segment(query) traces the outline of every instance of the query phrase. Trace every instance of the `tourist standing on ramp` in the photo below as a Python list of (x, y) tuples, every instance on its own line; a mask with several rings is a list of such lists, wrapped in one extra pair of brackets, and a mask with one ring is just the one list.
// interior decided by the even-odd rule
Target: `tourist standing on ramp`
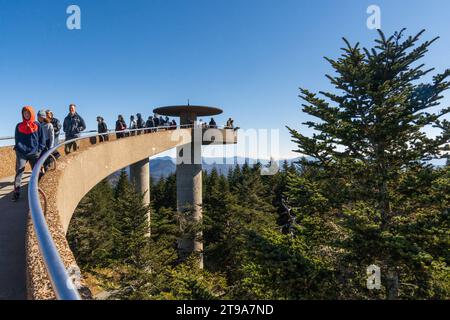
[(51, 124), (53, 125), (54, 131), (55, 142), (54, 143), (55, 146), (59, 144), (59, 140), (60, 132), (62, 128), (61, 121), (60, 123), (59, 119), (55, 118), (52, 111), (50, 110), (46, 110), (47, 118), (50, 119)]
[(177, 123), (175, 119), (174, 118), (170, 124), (170, 130), (176, 130), (177, 126)]
[(209, 127), (215, 129), (217, 128), (217, 124), (214, 119), (215, 118), (211, 118), (210, 122), (209, 123)]
[(148, 133), (152, 132), (154, 127), (155, 127), (155, 122), (154, 124), (153, 116), (149, 116), (147, 121), (146, 124), (146, 128), (148, 128), (150, 129), (145, 132)]
[(20, 196), (20, 192), (23, 174), (25, 170), (25, 167), (28, 161), (33, 169), (45, 147), (44, 135), (41, 127), (39, 123), (35, 121), (35, 114), (34, 110), (31, 106), (27, 106), (22, 109), (22, 117), (23, 121), (16, 126), (15, 135), (15, 144), (14, 149), (16, 153), (16, 172), (14, 184), (14, 191), (12, 199), (15, 202), (19, 200)]
[[(40, 124), (42, 131), (44, 139), (45, 144), (45, 148), (46, 149), (42, 150), (42, 154), (51, 149), (54, 147), (55, 139), (54, 132), (54, 128), (52, 124), (51, 125), (51, 121), (47, 116), (46, 110), (42, 110), (38, 112), (38, 121)], [(42, 170), (42, 174), (44, 174), (48, 169), (53, 160), (52, 158), (48, 158), (45, 162), (43, 167)]]
[(124, 138), (125, 136), (125, 134), (123, 133), (118, 133), (127, 129), (127, 126), (124, 119), (122, 115), (120, 115), (119, 114), (118, 119), (116, 122), (116, 126), (115, 130), (117, 131), (116, 136), (117, 139)]
[(141, 129), (145, 128), (145, 122), (140, 113), (139, 114), (138, 112), (137, 117), (136, 123), (137, 129)]
[(104, 134), (99, 136), (100, 142), (109, 141), (108, 132), (108, 128), (106, 122), (105, 122), (103, 117), (99, 116), (97, 117), (98, 127), (98, 133), (101, 134), (103, 133)]
[(55, 140), (54, 129), (53, 124), (52, 126), (51, 121), (47, 116), (46, 111), (42, 110), (38, 112), (38, 122), (39, 122), (42, 129), (43, 134), (46, 148), (42, 151), (47, 151), (53, 148)]
[(128, 129), (133, 131), (129, 134), (131, 135), (135, 135), (136, 132), (135, 131), (137, 128), (137, 123), (133, 114), (132, 116), (131, 114), (130, 119), (130, 123)]
[(160, 121), (157, 115), (158, 114), (154, 114), (153, 121), (154, 119), (154, 124), (156, 128), (159, 127), (160, 123)]
[[(136, 125), (137, 129), (144, 129), (146, 124), (146, 123), (142, 117), (141, 113), (138, 113), (137, 116)], [(143, 132), (139, 131), (138, 130), (138, 134), (140, 134)]]
[[(66, 135), (66, 141), (78, 138), (80, 137), (80, 133), (86, 129), (86, 125), (84, 120), (76, 111), (76, 105), (72, 103), (69, 107), (69, 113), (65, 119), (63, 125), (63, 129)], [(72, 150), (75, 151), (77, 150), (78, 146), (76, 142), (73, 142), (65, 145), (65, 151), (68, 155)]]

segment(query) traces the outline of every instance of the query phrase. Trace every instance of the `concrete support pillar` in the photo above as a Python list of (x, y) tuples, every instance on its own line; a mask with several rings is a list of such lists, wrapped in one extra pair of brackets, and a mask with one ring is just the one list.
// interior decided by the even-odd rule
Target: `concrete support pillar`
[[(145, 159), (134, 164), (130, 165), (130, 179), (132, 183), (135, 187), (137, 192), (144, 194), (143, 202), (145, 206), (150, 204), (150, 166), (149, 159)], [(148, 213), (148, 219), (149, 231), (150, 229), (150, 210)]]
[[(178, 211), (182, 216), (187, 218), (186, 223), (192, 222), (197, 223), (201, 223), (202, 217), (202, 184), (201, 139), (196, 138), (197, 133), (201, 134), (201, 130), (193, 130), (192, 135), (192, 143), (181, 146), (177, 148), (177, 171), (176, 175), (177, 187), (177, 205)], [(192, 253), (197, 253), (199, 258), (199, 267), (203, 269), (203, 250), (202, 233), (199, 232), (195, 235), (187, 233), (179, 240), (178, 247), (181, 258), (185, 257)], [(186, 211), (189, 214), (186, 216)]]

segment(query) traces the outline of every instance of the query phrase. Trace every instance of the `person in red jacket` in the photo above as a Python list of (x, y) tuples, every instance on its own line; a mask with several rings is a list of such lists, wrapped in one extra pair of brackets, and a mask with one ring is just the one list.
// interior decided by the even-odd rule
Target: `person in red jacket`
[(35, 113), (32, 107), (26, 105), (22, 110), (22, 123), (17, 124), (15, 132), (15, 144), (14, 149), (16, 153), (16, 174), (14, 184), (15, 189), (13, 194), (12, 201), (16, 202), (19, 199), (22, 180), (26, 165), (28, 161), (33, 169), (40, 156), (42, 151), (45, 149), (45, 144), (43, 132), (39, 123), (35, 121)]

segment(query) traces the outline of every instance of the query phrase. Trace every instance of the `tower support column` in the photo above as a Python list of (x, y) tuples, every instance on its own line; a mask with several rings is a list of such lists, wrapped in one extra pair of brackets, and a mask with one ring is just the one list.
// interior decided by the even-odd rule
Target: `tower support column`
[(198, 257), (199, 267), (203, 269), (203, 237), (200, 226), (202, 222), (202, 159), (201, 150), (203, 143), (203, 130), (196, 123), (197, 118), (201, 116), (211, 116), (223, 113), (221, 109), (215, 107), (201, 106), (196, 106), (188, 104), (184, 105), (161, 107), (154, 109), (154, 113), (162, 115), (179, 117), (183, 129), (182, 134), (189, 134), (187, 128), (192, 128), (190, 134), (192, 139), (179, 141), (181, 145), (177, 149), (177, 171), (176, 175), (177, 187), (177, 209), (180, 219), (181, 230), (183, 234), (178, 241), (178, 252), (181, 259), (184, 259), (191, 254), (193, 254)]
[[(130, 179), (132, 184), (134, 185), (137, 192), (144, 195), (143, 200), (143, 204), (147, 206), (150, 205), (150, 164), (149, 159), (145, 159), (130, 165)], [(148, 215), (148, 219), (149, 231), (150, 229), (150, 223), (151, 215), (149, 210)]]
[[(201, 135), (201, 129), (192, 129), (192, 142), (178, 147), (177, 150), (177, 169), (176, 173), (177, 189), (177, 209), (182, 218), (182, 223), (186, 226), (192, 225), (197, 226), (202, 223), (202, 167), (201, 148), (202, 144)], [(202, 231), (196, 232), (186, 232), (181, 239), (179, 239), (178, 247), (181, 259), (193, 253), (198, 254), (199, 267), (203, 269), (203, 248)], [(199, 133), (201, 137), (197, 137)]]

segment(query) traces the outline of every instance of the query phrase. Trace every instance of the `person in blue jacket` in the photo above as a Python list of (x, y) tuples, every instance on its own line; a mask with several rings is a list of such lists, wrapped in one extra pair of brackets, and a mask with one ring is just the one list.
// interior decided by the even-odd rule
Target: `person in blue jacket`
[[(80, 133), (86, 129), (86, 125), (84, 120), (76, 111), (76, 107), (74, 103), (69, 106), (69, 113), (66, 117), (63, 124), (63, 129), (65, 133), (66, 138), (65, 139), (66, 141), (78, 138), (80, 137)], [(66, 154), (70, 153), (72, 149), (76, 151), (78, 147), (76, 142), (65, 144), (65, 150)]]
[(46, 148), (42, 129), (39, 123), (35, 121), (35, 114), (34, 109), (30, 106), (25, 106), (22, 110), (22, 123), (17, 124), (15, 132), (15, 144), (14, 148), (16, 155), (16, 172), (14, 184), (14, 190), (12, 200), (15, 202), (19, 200), (23, 174), (28, 161), (33, 169), (41, 155), (42, 151)]

